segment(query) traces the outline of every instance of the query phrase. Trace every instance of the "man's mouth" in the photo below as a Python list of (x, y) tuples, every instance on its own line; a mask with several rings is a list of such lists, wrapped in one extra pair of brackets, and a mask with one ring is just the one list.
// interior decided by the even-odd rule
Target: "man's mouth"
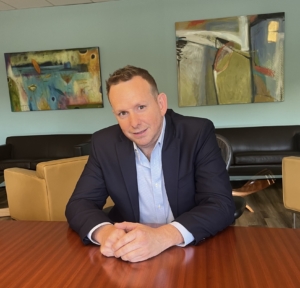
[(147, 129), (144, 129), (144, 130), (137, 132), (132, 133), (137, 136), (141, 135), (145, 133)]

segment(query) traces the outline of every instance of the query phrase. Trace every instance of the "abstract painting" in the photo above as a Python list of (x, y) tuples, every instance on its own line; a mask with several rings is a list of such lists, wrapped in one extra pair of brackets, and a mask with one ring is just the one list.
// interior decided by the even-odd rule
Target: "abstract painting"
[(100, 61), (100, 54), (98, 46), (89, 48), (84, 48), (57, 50), (38, 51), (34, 52), (5, 53), (5, 57), (7, 77), (11, 108), (12, 112), (29, 111), (58, 110), (90, 108), (103, 108), (103, 102), (101, 82)]
[(263, 14), (192, 21), (175, 23), (176, 37), (177, 65), (179, 107), (215, 105), (266, 102), (279, 102), (284, 100), (283, 92), (284, 52), (285, 14), (280, 13)]

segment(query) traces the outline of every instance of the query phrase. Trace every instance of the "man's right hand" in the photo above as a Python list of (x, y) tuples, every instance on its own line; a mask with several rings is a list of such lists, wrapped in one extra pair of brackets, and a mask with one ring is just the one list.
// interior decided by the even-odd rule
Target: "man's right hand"
[(92, 238), (100, 244), (100, 252), (105, 256), (109, 257), (114, 256), (114, 249), (112, 248), (115, 243), (122, 237), (127, 233), (123, 229), (118, 229), (113, 225), (108, 224), (100, 227), (93, 232), (92, 237)]

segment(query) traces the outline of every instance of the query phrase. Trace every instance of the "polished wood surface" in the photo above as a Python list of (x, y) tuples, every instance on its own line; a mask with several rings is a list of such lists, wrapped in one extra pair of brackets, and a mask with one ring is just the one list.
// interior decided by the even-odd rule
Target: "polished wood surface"
[(140, 263), (130, 263), (114, 258), (107, 258), (101, 255), (97, 246), (92, 245), (84, 246), (76, 233), (69, 229), (66, 222), (38, 222), (0, 221), (0, 287), (103, 287), (107, 288), (114, 287), (130, 288), (141, 287), (161, 287), (165, 288), (188, 287), (236, 288), (241, 287), (300, 287), (300, 230), (281, 228), (237, 227), (230, 227), (222, 232), (198, 245), (184, 248), (172, 247), (156, 257)]

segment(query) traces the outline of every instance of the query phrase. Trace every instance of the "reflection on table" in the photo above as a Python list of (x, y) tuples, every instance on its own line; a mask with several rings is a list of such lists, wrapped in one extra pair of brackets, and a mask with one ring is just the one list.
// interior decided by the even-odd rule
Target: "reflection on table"
[(300, 275), (299, 271), (300, 263), (300, 230), (283, 228), (247, 227), (239, 227), (231, 226), (196, 246), (180, 247), (173, 247), (146, 261), (138, 263), (130, 263), (118, 259), (105, 257), (100, 253), (98, 245), (83, 245), (78, 235), (68, 227), (67, 222), (13, 221), (0, 221), (0, 249), (1, 253), (0, 270), (0, 287), (28, 287), (73, 287), (99, 287), (112, 288), (116, 287), (131, 288), (146, 288), (161, 287), (165, 288), (202, 287), (238, 288), (251, 287), (300, 287)]

